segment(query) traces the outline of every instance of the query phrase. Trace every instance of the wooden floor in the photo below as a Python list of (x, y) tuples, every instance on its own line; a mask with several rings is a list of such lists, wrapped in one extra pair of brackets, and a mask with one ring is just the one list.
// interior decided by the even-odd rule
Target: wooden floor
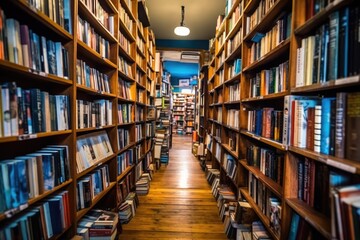
[(211, 193), (211, 189), (207, 182), (198, 162), (191, 152), (191, 136), (174, 135), (173, 138), (173, 146), (170, 152), (170, 158), (168, 166), (162, 165), (160, 170), (155, 172), (153, 181), (151, 183), (150, 193), (146, 196), (140, 196), (140, 205), (137, 210), (136, 215), (128, 224), (123, 225), (123, 232), (120, 236), (120, 239), (128, 240), (133, 239), (139, 240), (144, 239), (213, 239), (219, 240), (226, 239), (223, 225), (218, 215), (218, 209), (215, 201)]

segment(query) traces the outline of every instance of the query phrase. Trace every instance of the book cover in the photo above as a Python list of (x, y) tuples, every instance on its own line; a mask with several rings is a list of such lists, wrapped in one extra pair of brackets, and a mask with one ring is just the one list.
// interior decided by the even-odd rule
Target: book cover
[(358, 106), (360, 105), (360, 92), (355, 92), (353, 93), (348, 93), (347, 101), (346, 120), (346, 135), (345, 133), (346, 139), (346, 158), (352, 160), (359, 161), (360, 159), (360, 150), (357, 143), (359, 142), (360, 134), (360, 110)]
[(299, 224), (300, 220), (300, 216), (297, 213), (293, 212), (291, 220), (289, 233), (288, 240), (296, 240), (297, 235), (298, 231)]
[(321, 141), (320, 152), (324, 154), (329, 155), (330, 153), (330, 143), (331, 117), (331, 110), (332, 102), (335, 101), (335, 98), (323, 98), (322, 101), (321, 126)]

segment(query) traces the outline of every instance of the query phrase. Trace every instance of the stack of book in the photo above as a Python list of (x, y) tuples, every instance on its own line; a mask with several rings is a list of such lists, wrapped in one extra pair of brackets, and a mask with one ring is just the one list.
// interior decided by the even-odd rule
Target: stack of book
[(109, 239), (114, 239), (117, 234), (118, 218), (116, 213), (108, 211), (103, 210), (93, 209), (87, 214), (79, 221), (77, 230), (77, 234), (83, 237), (83, 239), (88, 239), (92, 240), (99, 239), (105, 240)]
[(145, 173), (142, 174), (142, 175), (136, 183), (136, 193), (139, 195), (147, 195), (149, 191), (150, 187), (150, 182), (152, 179), (151, 173), (149, 172)]
[(122, 224), (130, 222), (130, 221), (135, 215), (137, 206), (139, 205), (139, 202), (137, 194), (134, 192), (130, 192), (126, 198), (124, 202), (121, 203), (118, 209), (118, 214), (120, 221)]

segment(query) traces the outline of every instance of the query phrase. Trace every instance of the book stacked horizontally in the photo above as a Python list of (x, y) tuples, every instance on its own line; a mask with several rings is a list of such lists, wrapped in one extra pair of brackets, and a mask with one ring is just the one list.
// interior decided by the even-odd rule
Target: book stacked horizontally
[(116, 238), (117, 233), (118, 217), (116, 213), (108, 211), (102, 210), (93, 209), (86, 215), (82, 218), (78, 224), (77, 234), (81, 236), (85, 239), (94, 240), (112, 240)]

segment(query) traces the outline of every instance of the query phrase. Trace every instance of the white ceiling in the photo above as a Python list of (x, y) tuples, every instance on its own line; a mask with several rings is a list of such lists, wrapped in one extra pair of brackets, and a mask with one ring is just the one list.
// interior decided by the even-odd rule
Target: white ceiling
[[(217, 17), (225, 12), (225, 0), (146, 0), (146, 7), (147, 5), (151, 25), (150, 28), (154, 31), (156, 39), (166, 39), (189, 40), (207, 40), (214, 37)], [(181, 20), (181, 6), (185, 5), (185, 26), (190, 27), (190, 35), (186, 37), (179, 37), (174, 34), (174, 28), (180, 24)]]

